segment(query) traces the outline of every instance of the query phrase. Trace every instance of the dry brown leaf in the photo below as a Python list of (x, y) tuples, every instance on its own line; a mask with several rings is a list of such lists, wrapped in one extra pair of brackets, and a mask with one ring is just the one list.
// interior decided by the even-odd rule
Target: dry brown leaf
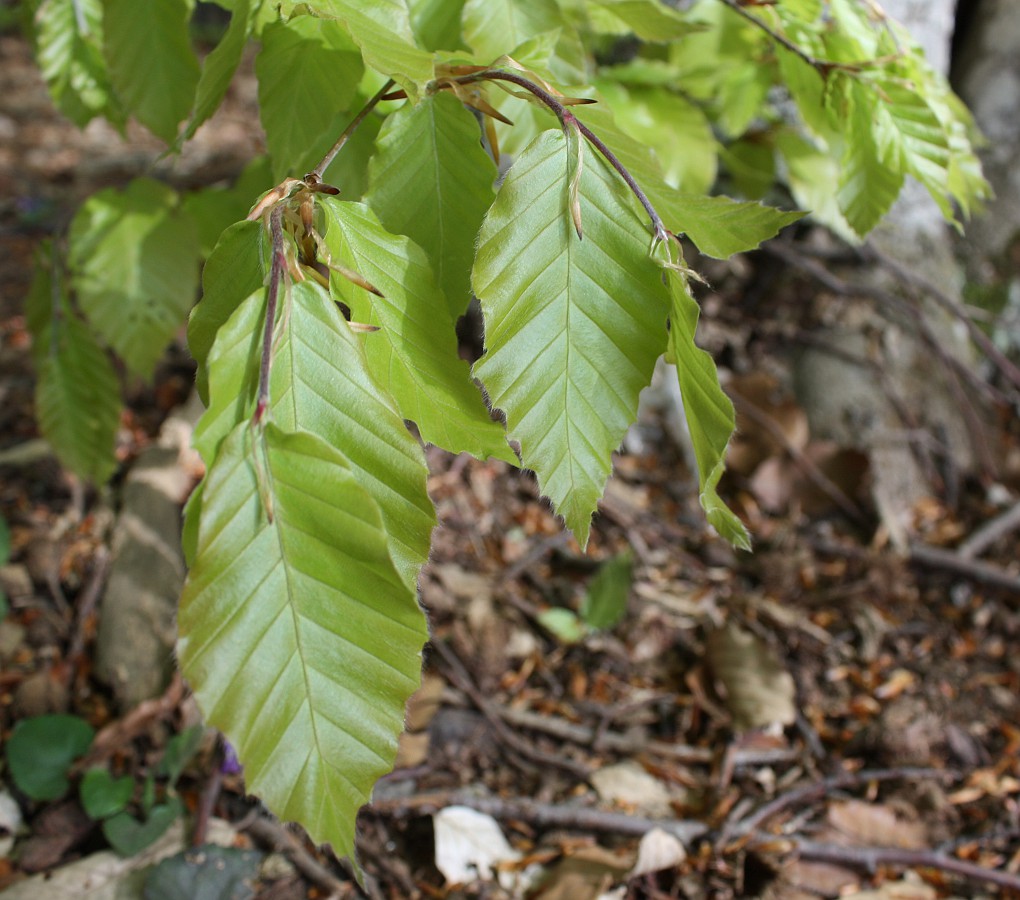
[(634, 860), (633, 854), (621, 855), (597, 846), (582, 848), (565, 858), (550, 870), (538, 891), (531, 895), (532, 900), (596, 900), (612, 885), (626, 878), (633, 866)]
[(735, 622), (731, 621), (709, 633), (706, 644), (707, 657), (716, 680), (717, 688), (733, 718), (733, 727), (740, 731), (776, 724), (789, 725), (796, 719), (795, 688), (793, 678), (767, 645), (753, 634), (740, 628)]
[(604, 767), (593, 774), (590, 780), (603, 802), (615, 804), (651, 817), (668, 816), (671, 811), (668, 787), (650, 774), (638, 763), (630, 760)]
[(910, 849), (922, 849), (928, 845), (926, 829), (922, 822), (904, 819), (888, 806), (856, 800), (833, 802), (827, 811), (827, 822), (836, 833), (834, 837), (838, 842), (854, 845), (869, 845)]

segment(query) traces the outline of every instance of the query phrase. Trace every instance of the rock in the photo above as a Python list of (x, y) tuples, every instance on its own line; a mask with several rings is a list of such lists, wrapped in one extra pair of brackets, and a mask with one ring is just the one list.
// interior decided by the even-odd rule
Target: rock
[(190, 403), (184, 412), (170, 418), (163, 428), (160, 445), (143, 451), (127, 477), (123, 492), (121, 512), (114, 528), (112, 569), (101, 605), (96, 652), (96, 675), (112, 687), (122, 711), (163, 693), (174, 670), (175, 614), (186, 571), (181, 548), (181, 507), (193, 483), (189, 461), (190, 421), (197, 414)]

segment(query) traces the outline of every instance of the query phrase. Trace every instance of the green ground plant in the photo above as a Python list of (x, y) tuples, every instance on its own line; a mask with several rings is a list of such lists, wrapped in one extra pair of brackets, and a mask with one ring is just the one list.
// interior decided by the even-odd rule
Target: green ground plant
[[(985, 193), (966, 112), (906, 33), (869, 0), (704, 0), (679, 7), (652, 0), (217, 0), (231, 17), (216, 47), (199, 62), (190, 37), (193, 0), (36, 0), (24, 5), (42, 73), (58, 108), (81, 127), (98, 115), (121, 127), (132, 117), (177, 151), (219, 107), (248, 44), (255, 41), (259, 107), (268, 151), (231, 186), (181, 194), (151, 177), (93, 195), (79, 210), (66, 236), (43, 249), (28, 309), (38, 373), (38, 421), (66, 467), (98, 483), (110, 477), (120, 402), (116, 359), (131, 377), (146, 378), (185, 319), (205, 411), (194, 437), (208, 471), (188, 503), (182, 540), (190, 571), (179, 608), (179, 662), (205, 717), (236, 746), (251, 792), (342, 854), (353, 853), (356, 813), (393, 762), (407, 698), (418, 684), (426, 624), (416, 593), (436, 521), (421, 443), (528, 468), (582, 546), (620, 444), (660, 355), (676, 364), (707, 519), (730, 542), (748, 548), (746, 529), (716, 493), (735, 419), (711, 358), (694, 342), (699, 314), (684, 247), (718, 258), (752, 249), (804, 214), (760, 204), (762, 198), (802, 207), (852, 241), (867, 233), (890, 207), (908, 175), (922, 182), (952, 222), (968, 214)], [(485, 322), (485, 353), (472, 369), (459, 358), (454, 326), (475, 295)], [(711, 193), (722, 184), (741, 200)]]

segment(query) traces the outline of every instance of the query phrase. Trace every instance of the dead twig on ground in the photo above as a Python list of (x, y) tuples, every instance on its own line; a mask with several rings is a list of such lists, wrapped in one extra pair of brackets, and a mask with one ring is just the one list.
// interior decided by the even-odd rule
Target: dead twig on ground
[(991, 869), (934, 851), (899, 848), (846, 846), (797, 839), (793, 843), (793, 848), (801, 859), (807, 861), (828, 863), (862, 869), (870, 873), (875, 872), (880, 866), (890, 866), (902, 868), (929, 868), (948, 872), (972, 880), (990, 883), (1002, 888), (1020, 892), (1020, 875), (1003, 870)]
[(331, 871), (316, 860), (302, 845), (298, 838), (278, 822), (264, 817), (258, 817), (243, 827), (256, 840), (284, 854), (301, 874), (316, 886), (329, 892), (329, 896), (357, 896), (352, 886), (341, 881)]
[(498, 739), (507, 747), (526, 759), (544, 766), (552, 766), (568, 773), (578, 780), (587, 782), (591, 773), (590, 767), (558, 755), (543, 751), (533, 746), (511, 730), (502, 719), (494, 706), (481, 692), (474, 683), (466, 668), (449, 646), (438, 640), (433, 640), (430, 645), (435, 648), (446, 664), (447, 673), (453, 683), (466, 694), (491, 725)]
[(739, 820), (731, 820), (725, 824), (715, 845), (717, 852), (722, 852), (723, 848), (733, 840), (758, 830), (767, 821), (779, 813), (792, 807), (822, 799), (834, 791), (881, 781), (930, 779), (957, 780), (959, 773), (949, 770), (909, 767), (899, 767), (886, 769), (864, 770), (836, 775), (795, 788), (778, 796), (750, 815)]
[(494, 707), (501, 719), (515, 727), (536, 731), (583, 746), (594, 746), (597, 738), (599, 749), (627, 754), (645, 753), (666, 758), (680, 762), (709, 764), (716, 754), (710, 749), (646, 739), (607, 731), (598, 735), (595, 728), (561, 719), (525, 710), (517, 710), (506, 707)]
[(728, 392), (738, 412), (744, 414), (773, 438), (812, 484), (816, 486), (852, 520), (860, 524), (865, 524), (869, 521), (860, 508), (811, 461), (799, 448), (794, 445), (776, 422), (753, 403), (731, 387)]
[(94, 739), (89, 753), (76, 764), (75, 768), (81, 772), (122, 748), (138, 735), (145, 731), (153, 722), (170, 719), (177, 710), (185, 695), (184, 683), (179, 672), (175, 672), (167, 689), (162, 696), (142, 702), (123, 717), (109, 724), (100, 731)]
[(979, 556), (999, 539), (1020, 528), (1020, 502), (1009, 509), (987, 522), (975, 531), (957, 547), (956, 554), (963, 559), (973, 559)]
[(93, 562), (93, 569), (89, 581), (79, 596), (73, 625), (71, 641), (66, 656), (67, 666), (66, 680), (70, 683), (78, 663), (84, 655), (85, 643), (85, 626), (96, 607), (109, 572), (111, 557), (109, 549), (103, 544), (96, 550)]
[(1020, 576), (1014, 575), (998, 566), (963, 556), (957, 551), (952, 551), (920, 544), (911, 544), (909, 550), (910, 561), (916, 565), (942, 570), (1004, 591), (1016, 595), (1020, 595)]
[(640, 837), (654, 828), (659, 828), (674, 836), (687, 845), (707, 833), (707, 826), (700, 822), (675, 819), (656, 819), (589, 807), (572, 806), (561, 803), (544, 803), (525, 798), (504, 798), (478, 795), (466, 790), (432, 792), (415, 796), (374, 802), (364, 809), (378, 815), (401, 818), (411, 815), (426, 815), (454, 805), (466, 806), (501, 820), (520, 820), (541, 828), (561, 828)]
[(955, 318), (964, 324), (972, 340), (1015, 388), (1020, 389), (1020, 367), (1016, 366), (994, 343), (991, 339), (973, 320), (963, 305), (925, 277), (877, 248), (871, 242), (858, 251), (864, 261), (878, 262), (903, 284), (933, 299)]

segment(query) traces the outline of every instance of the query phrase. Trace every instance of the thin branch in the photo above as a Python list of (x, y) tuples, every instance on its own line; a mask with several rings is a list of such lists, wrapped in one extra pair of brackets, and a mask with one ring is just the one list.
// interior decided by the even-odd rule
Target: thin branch
[(299, 872), (316, 886), (329, 892), (330, 896), (340, 896), (350, 892), (350, 887), (335, 876), (331, 871), (321, 864), (304, 848), (299, 840), (281, 824), (268, 818), (258, 817), (243, 829), (248, 832), (257, 840), (285, 854)]
[(564, 104), (549, 92), (523, 76), (502, 70), (491, 69), (454, 79), (457, 83), (466, 84), (480, 81), (493, 80), (509, 82), (526, 90), (534, 96), (556, 115), (564, 130), (575, 125), (580, 132), (603, 156), (620, 175), (642, 205), (650, 219), (657, 241), (668, 242), (670, 233), (649, 199), (633, 177), (623, 164), (601, 139), (569, 111)]
[(986, 523), (976, 530), (958, 546), (956, 552), (961, 558), (972, 559), (980, 555), (999, 539), (1020, 528), (1020, 502), (1009, 509)]
[(861, 71), (863, 64), (845, 63), (823, 60), (813, 56), (763, 20), (749, 12), (739, 0), (719, 0), (725, 5), (767, 34), (772, 40), (814, 68), (824, 79), (832, 69), (856, 73)]
[(954, 780), (960, 776), (954, 771), (924, 768), (900, 767), (844, 773), (796, 788), (780, 795), (740, 821), (728, 823), (722, 832), (716, 846), (720, 849), (733, 838), (748, 834), (758, 829), (768, 820), (788, 808), (822, 799), (834, 791), (874, 782), (896, 780), (917, 780), (927, 778)]
[(378, 104), (395, 84), (391, 78), (378, 91), (347, 126), (336, 142), (314, 169), (304, 177), (306, 181), (317, 182), (321, 181), (325, 171), (361, 123)]
[(808, 480), (818, 488), (850, 518), (860, 524), (867, 522), (867, 518), (858, 506), (830, 479), (821, 470), (801, 449), (794, 445), (774, 419), (738, 392), (731, 388), (730, 395), (737, 409), (762, 428), (781, 445), (790, 458)]
[(870, 243), (860, 250), (861, 257), (866, 261), (878, 262), (895, 276), (897, 280), (914, 288), (934, 300), (954, 317), (964, 324), (971, 338), (974, 342), (1015, 388), (1020, 388), (1020, 368), (1001, 351), (984, 331), (975, 323), (962, 304), (928, 279), (914, 271)]
[(504, 745), (529, 760), (547, 767), (553, 767), (566, 772), (578, 780), (587, 782), (592, 774), (589, 767), (557, 755), (544, 752), (534, 747), (509, 728), (500, 716), (495, 704), (488, 700), (473, 682), (465, 667), (451, 648), (441, 641), (435, 640), (430, 644), (443, 659), (450, 679), (474, 704), (489, 722), (495, 734)]
[(673, 819), (656, 819), (589, 807), (572, 806), (562, 803), (544, 803), (526, 798), (507, 798), (478, 795), (466, 790), (433, 792), (409, 797), (374, 801), (363, 809), (378, 815), (399, 818), (414, 814), (419, 815), (433, 813), (451, 805), (466, 806), (498, 819), (524, 821), (541, 828), (563, 828), (639, 837), (656, 827), (673, 835), (687, 846), (707, 832), (707, 826), (697, 821)]
[(273, 337), (280, 285), (283, 278), (286, 265), (282, 223), (284, 212), (284, 205), (276, 205), (269, 215), (272, 253), (260, 366), (258, 394), (254, 419), (255, 423), (260, 423), (269, 405), (269, 385)]
[(802, 860), (850, 866), (872, 872), (881, 866), (894, 866), (904, 868), (932, 868), (958, 875), (971, 880), (987, 882), (1012, 891), (1020, 891), (1020, 875), (1003, 870), (991, 869), (934, 851), (916, 850), (901, 848), (844, 846), (797, 839), (793, 847)]
[(957, 551), (946, 550), (921, 544), (912, 544), (909, 549), (910, 561), (914, 564), (941, 570), (1020, 596), (1020, 576), (1014, 575), (1000, 567), (964, 556)]

